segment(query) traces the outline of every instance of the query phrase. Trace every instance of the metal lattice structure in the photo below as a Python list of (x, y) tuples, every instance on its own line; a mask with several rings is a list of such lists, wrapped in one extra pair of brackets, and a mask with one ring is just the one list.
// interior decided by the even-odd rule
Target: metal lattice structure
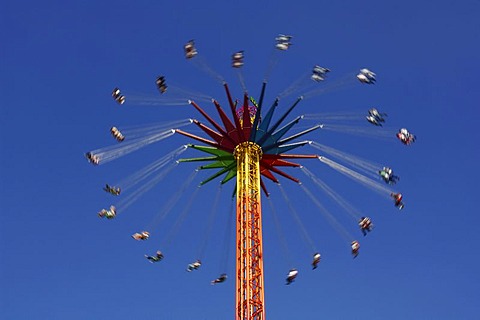
[(264, 296), (263, 259), (262, 234), (262, 218), (260, 186), (260, 161), (262, 154), (261, 148), (256, 144), (252, 142), (244, 142), (236, 147), (234, 153), (237, 165), (237, 236), (236, 245), (237, 249), (236, 258), (237, 271), (236, 286), (236, 315), (237, 319), (265, 319), (265, 312), (263, 304)]

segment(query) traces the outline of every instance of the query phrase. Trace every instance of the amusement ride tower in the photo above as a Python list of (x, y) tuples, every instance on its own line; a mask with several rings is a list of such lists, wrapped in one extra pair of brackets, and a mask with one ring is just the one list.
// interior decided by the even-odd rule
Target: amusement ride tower
[(298, 183), (300, 181), (277, 167), (300, 167), (300, 165), (285, 159), (317, 158), (317, 155), (304, 155), (284, 154), (288, 151), (309, 143), (309, 141), (289, 142), (320, 127), (318, 125), (286, 138), (284, 136), (302, 117), (298, 117), (281, 127), (280, 126), (288, 115), (303, 98), (298, 98), (294, 103), (275, 123), (271, 124), (272, 117), (278, 104), (277, 98), (264, 117), (261, 116), (262, 105), (267, 83), (263, 84), (258, 104), (245, 93), (242, 105), (237, 108), (226, 83), (224, 85), (233, 119), (233, 123), (217, 101), (213, 100), (224, 127), (219, 124), (194, 102), (189, 101), (215, 129), (210, 128), (197, 120), (192, 121), (213, 140), (197, 136), (179, 129), (175, 131), (209, 146), (187, 145), (190, 147), (207, 153), (212, 156), (197, 158), (181, 159), (180, 162), (201, 161), (209, 161), (209, 164), (201, 166), (200, 169), (221, 169), (200, 184), (204, 184), (224, 174), (222, 185), (236, 176), (236, 299), (236, 320), (265, 319), (262, 227), (261, 190), (268, 196), (268, 192), (263, 181), (263, 177), (279, 184), (276, 174)]
[[(291, 150), (309, 144), (322, 150), (330, 150), (339, 155), (334, 149), (319, 145), (307, 140), (299, 141), (297, 139), (325, 125), (319, 124), (291, 135), (286, 135), (304, 116), (298, 116), (289, 122), (283, 123), (304, 97), (298, 97), (275, 121), (271, 121), (280, 101), (277, 97), (266, 112), (262, 112), (267, 80), (264, 80), (258, 101), (247, 93), (241, 76), (244, 93), (242, 101), (233, 100), (227, 83), (222, 80), (231, 113), (230, 117), (216, 100), (212, 100), (221, 123), (216, 121), (193, 100), (187, 100), (205, 119), (208, 125), (194, 119), (187, 119), (189, 124), (194, 123), (207, 137), (202, 137), (180, 129), (182, 123), (174, 125), (177, 129), (170, 127), (165, 131), (148, 135), (145, 139), (133, 139), (124, 143), (124, 147), (99, 149), (86, 153), (87, 160), (95, 165), (106, 162), (146, 145), (167, 138), (176, 132), (202, 144), (188, 144), (187, 147), (206, 153), (204, 157), (180, 159), (176, 162), (204, 162), (199, 168), (217, 171), (201, 182), (202, 185), (222, 176), (221, 185), (236, 177), (235, 193), (236, 197), (236, 277), (235, 314), (236, 320), (264, 320), (265, 316), (261, 192), (269, 196), (264, 179), (279, 184), (279, 176), (300, 184), (298, 179), (284, 172), (282, 167), (302, 167), (294, 161), (301, 159), (317, 159), (339, 171), (383, 194), (388, 198), (394, 197), (396, 207), (403, 208), (402, 195), (352, 170), (316, 154), (289, 154)], [(154, 171), (161, 168), (180, 153), (174, 151), (132, 178), (137, 183)], [(368, 219), (362, 217), (328, 187), (313, 177), (315, 183), (322, 188), (356, 219)], [(356, 81), (371, 84), (375, 83), (375, 74), (367, 69), (361, 69)], [(330, 70), (316, 65), (310, 78), (316, 82), (322, 82)], [(276, 49), (283, 52), (289, 48), (291, 36), (280, 35), (276, 39)], [(358, 163), (362, 167), (379, 174), (376, 165), (368, 165), (365, 161), (343, 154), (344, 159)], [(198, 54), (191, 39), (184, 47), (186, 59), (191, 59)], [(243, 50), (232, 55), (232, 66), (239, 69), (243, 64)], [(406, 146), (416, 139), (409, 136), (406, 129), (401, 129), (397, 136)], [(383, 119), (376, 109), (371, 109), (367, 120), (376, 125)], [(112, 219), (117, 215), (117, 209), (114, 205), (109, 210), (103, 209), (98, 216)], [(157, 86), (161, 94), (167, 93), (167, 86), (164, 75), (157, 78)], [(116, 87), (111, 95), (120, 106), (126, 99)], [(121, 143), (125, 138), (116, 127), (112, 127), (111, 132), (115, 139)], [(385, 178), (390, 169), (384, 167), (380, 173), (387, 184), (395, 183), (394, 177)], [(147, 240), (150, 232), (144, 231), (131, 236), (136, 240)], [(107, 185), (104, 190), (114, 195), (120, 195), (120, 188)], [(140, 193), (133, 193), (122, 202), (125, 209)], [(333, 224), (349, 242), (352, 237), (338, 225)], [(354, 257), (358, 254), (359, 243), (355, 240), (351, 244)], [(164, 255), (158, 250), (156, 257), (146, 257), (155, 261), (160, 261)], [(312, 199), (319, 209), (326, 211), (312, 194)], [(324, 89), (305, 92), (306, 96), (320, 93)], [(298, 271), (292, 268), (291, 272), (295, 272), (292, 279), (287, 278), (287, 284), (292, 282)], [(144, 192), (155, 184), (149, 183), (139, 191)], [(210, 73), (214, 72), (206, 65), (200, 65)], [(320, 260), (320, 255), (317, 251), (313, 258)], [(335, 219), (325, 212), (330, 222)], [(286, 91), (290, 94), (295, 91), (290, 88)], [(166, 171), (156, 179), (157, 183)], [(280, 96), (288, 96), (284, 91)], [(312, 176), (304, 169), (307, 175)]]

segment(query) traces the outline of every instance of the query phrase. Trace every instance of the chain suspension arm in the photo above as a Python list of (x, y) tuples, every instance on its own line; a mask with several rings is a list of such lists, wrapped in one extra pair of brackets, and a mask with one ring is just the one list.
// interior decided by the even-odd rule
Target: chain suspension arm
[(262, 154), (261, 147), (252, 142), (244, 142), (236, 146), (234, 153), (237, 163), (237, 235), (236, 244), (237, 248), (236, 261), (237, 274), (236, 283), (236, 320), (265, 320), (263, 265), (262, 230), (260, 179), (260, 161)]

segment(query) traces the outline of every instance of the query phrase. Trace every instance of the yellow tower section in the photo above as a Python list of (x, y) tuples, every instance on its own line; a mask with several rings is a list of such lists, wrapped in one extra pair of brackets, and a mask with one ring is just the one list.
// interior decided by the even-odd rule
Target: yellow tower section
[(265, 320), (264, 295), (263, 260), (261, 202), (260, 191), (260, 160), (262, 156), (262, 151), (260, 146), (252, 142), (243, 142), (235, 147), (234, 154), (237, 165), (237, 208), (236, 215), (237, 219), (236, 226), (237, 233), (236, 242), (236, 265), (237, 269), (236, 286), (236, 320)]

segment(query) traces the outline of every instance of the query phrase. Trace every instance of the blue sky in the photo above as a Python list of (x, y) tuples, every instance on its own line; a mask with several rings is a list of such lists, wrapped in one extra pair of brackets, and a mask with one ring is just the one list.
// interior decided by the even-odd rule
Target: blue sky
[[(221, 85), (184, 59), (182, 45), (193, 38), (204, 60), (227, 80), (236, 98), (242, 94), (240, 83), (230, 65), (230, 54), (245, 49), (244, 75), (250, 95), (257, 96), (270, 59), (276, 34), (283, 33), (294, 35), (292, 47), (280, 57), (269, 79), (265, 104), (269, 105), (276, 95), (317, 63), (331, 68), (330, 81), (367, 66), (378, 74), (376, 86), (355, 85), (303, 100), (292, 116), (308, 113), (347, 111), (363, 114), (373, 105), (388, 113), (385, 131), (407, 126), (419, 139), (407, 148), (394, 139), (385, 140), (318, 130), (307, 138), (378, 163), (389, 163), (402, 178), (395, 188), (404, 193), (406, 208), (400, 213), (388, 199), (311, 159), (301, 162), (362, 212), (373, 218), (376, 229), (364, 239), (352, 220), (320, 190), (308, 185), (341, 224), (362, 241), (361, 254), (353, 261), (348, 245), (293, 182), (281, 180), (308, 231), (324, 258), (318, 270), (310, 271), (311, 250), (307, 248), (276, 185), (268, 183), (294, 265), (301, 271), (293, 286), (284, 286), (284, 278), (293, 264), (284, 258), (266, 198), (263, 202), (264, 228), (265, 301), (268, 319), (473, 319), (479, 316), (478, 234), (478, 135), (480, 95), (476, 85), (480, 64), (480, 1), (346, 1), (342, 2), (230, 1), (92, 1), (0, 1), (0, 95), (0, 144), (0, 310), (4, 319), (130, 319), (137, 317), (160, 319), (227, 319), (234, 316), (234, 248), (227, 262), (223, 250), (232, 183), (223, 187), (217, 216), (200, 271), (185, 273), (186, 264), (196, 259), (218, 187), (217, 181), (202, 187), (189, 215), (168, 247), (160, 248), (196, 185), (191, 185), (166, 220), (156, 224), (149, 242), (134, 242), (129, 235), (150, 225), (163, 206), (196, 166), (184, 163), (113, 221), (99, 220), (96, 212), (113, 201), (101, 188), (105, 183), (118, 181), (189, 141), (179, 134), (102, 166), (92, 167), (83, 156), (86, 151), (114, 144), (108, 128), (167, 122), (191, 117), (204, 120), (191, 106), (142, 106), (127, 103), (120, 107), (111, 100), (110, 91), (117, 85), (126, 93), (158, 95), (153, 81), (161, 73), (173, 84), (213, 96), (225, 107), (227, 102)], [(152, 266), (142, 257), (161, 248), (166, 260)], [(208, 282), (220, 274), (224, 264), (230, 277), (223, 285), (211, 286)], [(281, 101), (278, 116), (295, 97)], [(303, 180), (308, 180), (298, 169), (287, 171)], [(213, 111), (213, 104), (201, 102), (203, 109)], [(305, 147), (297, 152), (318, 153), (315, 149)], [(202, 156), (191, 149), (183, 155)], [(201, 171), (195, 181), (207, 176)]]

